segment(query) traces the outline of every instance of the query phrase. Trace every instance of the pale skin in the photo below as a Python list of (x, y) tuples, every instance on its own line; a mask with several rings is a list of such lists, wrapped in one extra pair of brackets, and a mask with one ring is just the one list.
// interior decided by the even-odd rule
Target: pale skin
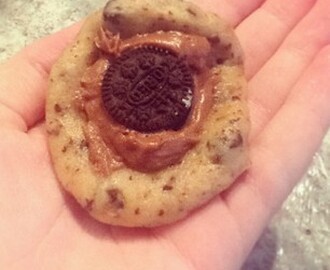
[(18, 269), (73, 269), (86, 270), (120, 269), (223, 270), (239, 269), (267, 224), (305, 172), (330, 125), (330, 29), (330, 0), (229, 0), (204, 0), (199, 3), (222, 16), (234, 26), (246, 56), (246, 73), (249, 80), (248, 99), (252, 125), (250, 140), (251, 167), (228, 191), (217, 196), (214, 200), (185, 219), (175, 224), (154, 229), (128, 229), (103, 225), (93, 220), (67, 195), (62, 191), (56, 180), (47, 148), (44, 124), (44, 109), (48, 75), (52, 65), (79, 29), (79, 24), (34, 43), (0, 66), (0, 217), (0, 268), (9, 270)]

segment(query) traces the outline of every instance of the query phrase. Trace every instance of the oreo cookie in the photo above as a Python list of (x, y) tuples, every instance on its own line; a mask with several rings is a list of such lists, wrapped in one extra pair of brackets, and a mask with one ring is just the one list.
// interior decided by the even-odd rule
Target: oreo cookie
[(192, 72), (185, 59), (177, 56), (174, 52), (160, 47), (150, 45), (126, 50), (112, 62), (105, 74), (102, 84), (102, 96), (103, 104), (110, 117), (119, 123), (130, 129), (145, 133), (151, 133), (166, 130), (178, 130), (183, 127), (187, 119), (191, 109), (194, 89), (194, 82)]

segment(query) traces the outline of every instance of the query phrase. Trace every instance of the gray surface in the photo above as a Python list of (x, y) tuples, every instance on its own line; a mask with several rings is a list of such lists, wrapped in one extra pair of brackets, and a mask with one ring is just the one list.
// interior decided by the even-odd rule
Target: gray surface
[[(245, 270), (268, 270), (272, 269), (291, 270), (325, 270), (330, 269), (330, 164), (329, 160), (330, 154), (330, 134), (328, 134), (319, 153), (315, 155), (314, 161), (305, 177), (288, 199), (258, 242), (243, 268)], [(82, 18), (92, 10), (104, 4), (103, 0), (50, 1), (36, 0), (29, 1), (15, 0), (0, 0), (0, 61), (5, 59), (32, 41), (40, 37), (53, 32)]]

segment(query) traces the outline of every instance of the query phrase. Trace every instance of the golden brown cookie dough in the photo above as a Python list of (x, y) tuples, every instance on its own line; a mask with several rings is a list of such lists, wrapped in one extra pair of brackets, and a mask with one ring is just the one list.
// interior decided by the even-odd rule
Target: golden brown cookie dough
[[(204, 12), (196, 6), (185, 1), (171, 0), (153, 1), (113, 0), (106, 5), (103, 11), (94, 13), (87, 19), (75, 41), (63, 54), (52, 69), (46, 107), (46, 121), (50, 150), (55, 170), (60, 182), (92, 216), (101, 222), (131, 227), (140, 226), (151, 227), (173, 222), (182, 218), (229, 186), (249, 165), (247, 143), (249, 124), (246, 100), (246, 82), (244, 75), (241, 49), (232, 29), (214, 14)], [(144, 105), (142, 113), (136, 109)], [(166, 104), (173, 106), (170, 110), (166, 108)], [(155, 118), (167, 120), (155, 122)], [(136, 69), (136, 65), (144, 70)], [(156, 92), (152, 87), (158, 87)]]

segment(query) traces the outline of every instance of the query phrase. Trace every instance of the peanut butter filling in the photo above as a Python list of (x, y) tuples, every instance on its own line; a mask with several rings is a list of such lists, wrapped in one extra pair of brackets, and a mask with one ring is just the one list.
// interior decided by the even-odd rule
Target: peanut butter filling
[[(76, 93), (75, 106), (87, 117), (87, 126), (83, 129), (89, 148), (89, 158), (95, 169), (102, 175), (107, 175), (119, 168), (126, 166), (142, 172), (149, 172), (156, 171), (181, 162), (185, 154), (199, 142), (202, 131), (203, 124), (213, 104), (213, 92), (219, 81), (219, 70), (215, 67), (208, 67), (206, 61), (211, 51), (211, 47), (207, 39), (200, 36), (184, 34), (179, 32), (159, 32), (139, 35), (123, 40), (118, 36), (101, 29), (95, 40), (96, 47), (103, 52), (97, 61), (86, 70), (81, 80), (81, 87)], [(102, 101), (101, 89), (104, 76), (113, 58), (119, 56), (124, 51), (130, 48), (134, 48), (145, 45), (152, 45), (171, 50), (180, 56), (185, 57), (192, 69), (195, 89), (190, 113), (183, 127), (178, 130), (168, 130), (152, 133), (144, 133), (129, 129), (115, 121), (107, 112)]]

